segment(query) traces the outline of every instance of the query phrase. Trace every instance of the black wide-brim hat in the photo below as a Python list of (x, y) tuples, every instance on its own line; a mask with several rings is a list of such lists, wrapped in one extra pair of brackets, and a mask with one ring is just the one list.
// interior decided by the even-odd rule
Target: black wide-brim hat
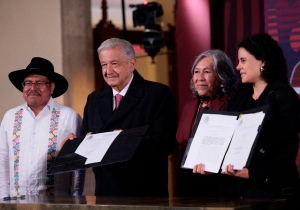
[(61, 75), (55, 72), (54, 73), (54, 68), (52, 64), (49, 60), (42, 58), (38, 57), (34, 57), (26, 68), (26, 69), (17, 70), (10, 73), (9, 74), (8, 76), (10, 80), (15, 87), (22, 92), (23, 92), (23, 87), (21, 83), (24, 82), (25, 77), (26, 77), (31, 74), (36, 74), (46, 76), (50, 81), (55, 83), (55, 87), (54, 91), (52, 95), (53, 98), (60, 96), (66, 92), (68, 88), (68, 81)]

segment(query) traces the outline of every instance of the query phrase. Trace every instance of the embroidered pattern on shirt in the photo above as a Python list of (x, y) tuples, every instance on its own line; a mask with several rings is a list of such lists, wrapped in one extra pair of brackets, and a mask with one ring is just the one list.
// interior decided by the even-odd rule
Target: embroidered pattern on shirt
[(60, 113), (60, 111), (56, 111), (53, 107), (53, 110), (51, 115), (50, 124), (49, 137), (48, 144), (47, 163), (47, 172), (46, 183), (47, 187), (46, 191), (46, 195), (54, 195), (54, 175), (49, 175), (48, 172), (50, 169), (55, 159), (56, 147), (57, 143), (58, 129), (58, 125)]
[(12, 142), (14, 157), (14, 183), (15, 189), (14, 196), (18, 196), (19, 194), (20, 187), (19, 186), (19, 165), (20, 147), (20, 138), (22, 121), (23, 115), (22, 117), (23, 111), (22, 107), (21, 109), (16, 112), (15, 115), (13, 131)]

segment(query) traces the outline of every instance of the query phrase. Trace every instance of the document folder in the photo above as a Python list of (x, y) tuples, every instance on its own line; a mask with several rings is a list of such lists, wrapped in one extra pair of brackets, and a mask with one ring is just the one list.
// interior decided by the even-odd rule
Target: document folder
[(84, 139), (84, 137), (66, 141), (63, 147), (56, 157), (55, 160), (50, 169), (49, 174), (53, 174), (64, 173), (69, 171), (78, 170), (86, 168), (107, 165), (122, 162), (129, 161), (134, 155), (139, 145), (141, 140), (141, 136), (145, 135), (149, 126), (144, 126), (128, 130), (122, 131), (116, 138), (112, 143), (106, 152), (104, 156), (100, 162), (89, 164), (85, 164), (87, 158), (77, 154), (75, 152), (78, 147)]
[(237, 160), (241, 160), (238, 164), (235, 160), (237, 167), (247, 167), (250, 163), (254, 148), (262, 128), (263, 128), (263, 122), (268, 109), (266, 105), (265, 107), (258, 108), (246, 111), (242, 113), (238, 112), (217, 111), (209, 110), (200, 110), (196, 120), (195, 125), (186, 148), (181, 164), (181, 168), (193, 168), (197, 163), (205, 163), (205, 170), (214, 173), (218, 173), (220, 168), (224, 164), (231, 163), (233, 157)]

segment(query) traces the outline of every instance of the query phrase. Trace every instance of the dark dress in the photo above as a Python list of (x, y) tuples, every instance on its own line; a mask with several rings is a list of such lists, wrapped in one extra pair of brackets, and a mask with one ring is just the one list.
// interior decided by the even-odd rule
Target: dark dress
[(300, 126), (300, 102), (297, 94), (290, 85), (277, 81), (269, 83), (257, 101), (252, 99), (253, 90), (252, 85), (245, 85), (239, 90), (230, 107), (230, 111), (237, 111), (241, 112), (251, 109), (268, 105), (268, 110), (266, 114), (262, 129), (256, 145), (254, 151), (249, 167), (249, 179), (228, 178), (227, 185), (223, 185), (223, 193), (228, 196), (237, 197), (281, 198), (295, 196), (299, 193), (299, 179), (295, 161), (296, 159), (299, 143), (299, 139), (298, 135)]
[(85, 107), (81, 134), (85, 135), (89, 132), (96, 133), (112, 131), (118, 129), (126, 130), (142, 126), (149, 125), (148, 134), (143, 137), (135, 155), (131, 161), (93, 168), (96, 181), (95, 196), (168, 196), (168, 157), (174, 150), (176, 138), (176, 115), (175, 102), (169, 88), (165, 85), (145, 80), (135, 70), (133, 79), (126, 94), (123, 98), (118, 108), (113, 112), (113, 97), (112, 88), (108, 85), (91, 93), (88, 97)]
[[(220, 174), (206, 175), (194, 174), (191, 169), (179, 169), (178, 176), (177, 192), (176, 195), (180, 197), (218, 197), (219, 182), (221, 177)], [(193, 128), (196, 116), (199, 108), (200, 101), (198, 98), (194, 98), (186, 102), (182, 112), (177, 131), (176, 135), (180, 159), (181, 160), (184, 153)], [(227, 108), (228, 100), (229, 95), (220, 95), (211, 104), (208, 109), (211, 110), (218, 110), (222, 111)]]

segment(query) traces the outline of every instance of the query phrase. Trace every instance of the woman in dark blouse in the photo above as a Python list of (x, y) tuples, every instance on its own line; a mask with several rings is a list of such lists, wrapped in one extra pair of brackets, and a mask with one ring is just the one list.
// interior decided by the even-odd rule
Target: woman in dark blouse
[(295, 160), (297, 155), (299, 140), (298, 134), (300, 129), (300, 104), (298, 95), (290, 85), (288, 81), (287, 68), (286, 62), (282, 50), (276, 41), (272, 39), (270, 35), (264, 33), (255, 35), (246, 38), (239, 44), (237, 69), (240, 74), (242, 84), (231, 104), (230, 110), (235, 111), (243, 111), (268, 105), (268, 109), (260, 135), (256, 144), (252, 158), (249, 166), (239, 170), (234, 170), (230, 163), (222, 173), (236, 178), (228, 182), (225, 192), (229, 195), (234, 195), (239, 197), (278, 198), (287, 198), (288, 208), (295, 209), (295, 203), (290, 202), (299, 198), (299, 179)]

